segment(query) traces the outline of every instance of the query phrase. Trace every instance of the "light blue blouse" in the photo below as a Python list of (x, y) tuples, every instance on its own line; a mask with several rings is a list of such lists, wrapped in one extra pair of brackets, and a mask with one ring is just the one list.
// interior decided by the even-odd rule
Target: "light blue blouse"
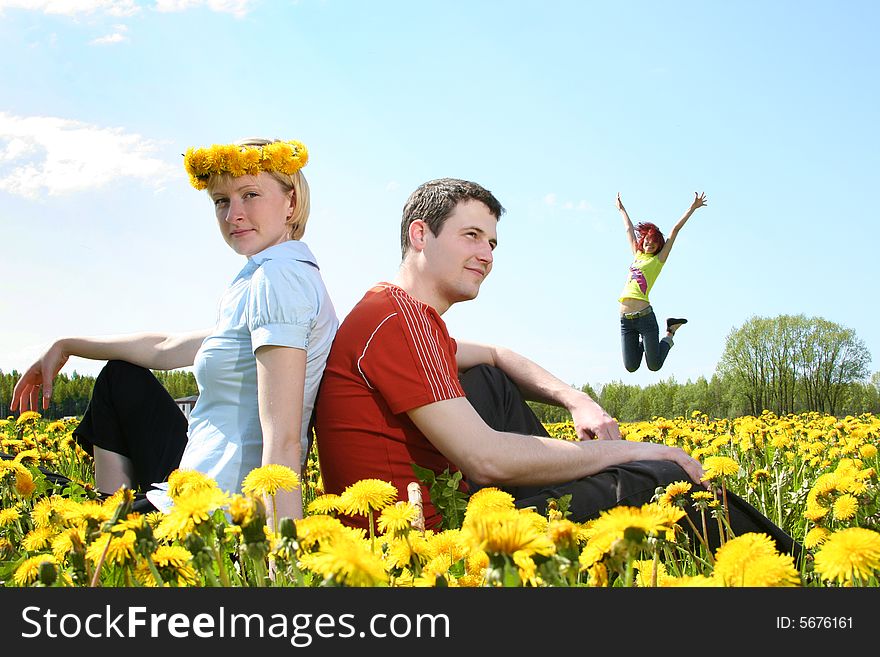
[[(219, 305), (218, 321), (212, 333), (204, 340), (195, 357), (194, 372), (200, 395), (190, 415), (187, 442), (179, 468), (196, 470), (212, 477), (223, 491), (240, 494), (243, 479), (253, 469), (261, 466), (263, 441), (258, 409), (255, 351), (265, 345), (284, 346), (306, 350), (307, 358), (301, 434), (303, 464), (307, 456), (309, 422), (328, 353), (339, 323), (313, 254), (303, 242), (290, 240), (268, 248), (252, 256), (226, 290)], [(147, 492), (148, 499), (159, 509), (168, 512), (173, 504), (167, 494), (167, 481)]]

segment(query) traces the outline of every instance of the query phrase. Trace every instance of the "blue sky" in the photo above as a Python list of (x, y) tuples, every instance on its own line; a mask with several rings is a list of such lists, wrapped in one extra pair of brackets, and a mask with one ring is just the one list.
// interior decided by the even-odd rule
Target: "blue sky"
[[(409, 2), (194, 0), (0, 0), (0, 226), (4, 235), (0, 269), (0, 370), (25, 369), (52, 339), (65, 335), (190, 330), (212, 325), (220, 293), (244, 262), (221, 241), (207, 196), (189, 187), (180, 157), (186, 148), (256, 136), (297, 139), (309, 146), (312, 213), (305, 240), (316, 254), (340, 318), (375, 281), (391, 279), (397, 271), (400, 210), (410, 191), (426, 180), (446, 176), (475, 180), (493, 191), (508, 211), (499, 224), (495, 267), (476, 301), (455, 306), (444, 315), (455, 337), (510, 346), (573, 384), (682, 382), (713, 374), (728, 333), (754, 315), (798, 314), (820, 316), (853, 329), (872, 352), (871, 372), (880, 369), (880, 323), (872, 286), (880, 144), (877, 125), (880, 6), (873, 2), (572, 2), (478, 1)], [(617, 301), (631, 257), (613, 200), (619, 191), (633, 220), (652, 220), (668, 233), (697, 191), (705, 191), (709, 201), (686, 225), (650, 297), (659, 317), (689, 317), (662, 371), (626, 373), (620, 355)], [(73, 358), (63, 371), (96, 374), (101, 364)]]

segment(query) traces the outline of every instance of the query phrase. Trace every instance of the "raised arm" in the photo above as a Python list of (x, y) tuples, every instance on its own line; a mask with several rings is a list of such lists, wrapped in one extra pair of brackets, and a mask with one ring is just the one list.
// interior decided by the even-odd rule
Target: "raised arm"
[(43, 355), (25, 371), (14, 387), (10, 408), (14, 411), (39, 410), (39, 392), (42, 386), (42, 409), (48, 408), (52, 393), (54, 379), (71, 356), (97, 360), (124, 360), (150, 369), (165, 370), (193, 365), (196, 352), (209, 331), (203, 330), (189, 333), (172, 334), (144, 333), (104, 336), (63, 338), (55, 341)]
[(623, 218), (627, 238), (634, 256), (638, 251), (638, 239), (632, 222), (621, 200), (620, 193), (618, 193), (616, 201), (616, 206)]
[(693, 202), (674, 226), (666, 240), (664, 246), (658, 254), (658, 258), (661, 262), (665, 262), (668, 257), (678, 233), (695, 211), (699, 208), (707, 205), (707, 199), (705, 193), (699, 193), (695, 192)]
[(577, 435), (582, 440), (591, 438), (606, 439), (621, 439), (617, 422), (588, 395), (571, 387), (534, 362), (508, 349), (491, 345), (459, 341), (456, 356), (458, 368), (462, 371), (479, 364), (486, 364), (494, 366), (505, 372), (517, 386), (526, 399), (566, 408), (571, 413)]
[[(288, 467), (301, 476), (301, 428), (306, 369), (306, 350), (289, 347), (266, 345), (256, 350), (259, 415), (263, 438), (262, 465), (276, 464)], [(275, 520), (287, 517), (300, 520), (303, 516), (301, 487), (290, 491), (279, 490), (275, 497), (275, 514), (271, 512), (271, 500), (266, 500), (270, 528), (276, 531)]]

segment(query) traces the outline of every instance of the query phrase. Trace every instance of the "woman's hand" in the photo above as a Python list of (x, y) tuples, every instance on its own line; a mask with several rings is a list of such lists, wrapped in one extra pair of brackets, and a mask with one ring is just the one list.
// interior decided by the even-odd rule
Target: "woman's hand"
[(707, 200), (706, 196), (704, 192), (699, 193), (695, 192), (694, 194), (695, 198), (691, 205), (691, 212), (699, 208), (707, 205)]
[(16, 384), (13, 391), (10, 410), (17, 411), (39, 410), (39, 390), (42, 385), (42, 409), (44, 410), (48, 408), (52, 393), (54, 379), (68, 360), (69, 354), (65, 354), (58, 340), (41, 356), (39, 360), (29, 367)]
[(616, 202), (616, 206), (619, 211), (625, 211), (625, 209), (622, 203), (620, 193), (617, 194)]

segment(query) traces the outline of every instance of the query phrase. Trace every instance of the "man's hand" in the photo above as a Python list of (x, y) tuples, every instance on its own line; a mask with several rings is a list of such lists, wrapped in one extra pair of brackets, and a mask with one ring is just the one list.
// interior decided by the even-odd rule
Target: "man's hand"
[(620, 440), (621, 438), (618, 422), (588, 396), (584, 393), (584, 400), (574, 407), (569, 409), (572, 415), (575, 430), (579, 439), (584, 440), (592, 439), (605, 440)]

